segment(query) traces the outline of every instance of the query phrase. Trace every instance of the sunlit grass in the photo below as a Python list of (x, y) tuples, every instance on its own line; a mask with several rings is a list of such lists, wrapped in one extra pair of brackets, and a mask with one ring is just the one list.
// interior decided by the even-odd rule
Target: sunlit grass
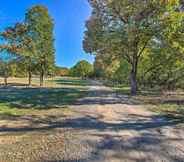
[(24, 115), (29, 114), (33, 111), (35, 110), (31, 109), (25, 109), (11, 108), (7, 105), (5, 104), (0, 104), (0, 115), (11, 116), (20, 116)]
[[(83, 97), (86, 93), (87, 88), (85, 88), (89, 83), (88, 81), (71, 78), (64, 78), (50, 79), (45, 81), (45, 86), (40, 88), (39, 86), (25, 87), (27, 86), (23, 85), (27, 83), (27, 79), (19, 78), (12, 78), (14, 79), (9, 79), (9, 80), (11, 84), (7, 87), (1, 87), (0, 90), (0, 115), (11, 115), (16, 116), (28, 114), (35, 111), (41, 110), (66, 108), (68, 104), (69, 105), (72, 104), (79, 98)], [(37, 78), (36, 82), (34, 79), (33, 83), (35, 83), (39, 80)], [(14, 87), (14, 83), (16, 83), (15, 85)], [(21, 84), (20, 86), (18, 85)]]
[(150, 107), (152, 111), (157, 113), (170, 119), (174, 119), (172, 120), (176, 119), (182, 121), (184, 121), (184, 105), (170, 104), (160, 104), (158, 105), (153, 105)]
[(114, 86), (113, 89), (118, 93), (124, 95), (129, 95), (130, 98), (136, 101), (141, 104), (141, 105), (158, 114), (159, 115), (169, 118), (171, 120), (178, 120), (183, 122), (184, 120), (184, 93), (181, 91), (176, 91), (172, 92), (160, 91), (155, 89), (149, 90), (151, 89), (145, 89), (137, 92), (139, 93), (135, 96), (130, 96), (130, 87), (121, 85), (117, 85), (119, 86)]

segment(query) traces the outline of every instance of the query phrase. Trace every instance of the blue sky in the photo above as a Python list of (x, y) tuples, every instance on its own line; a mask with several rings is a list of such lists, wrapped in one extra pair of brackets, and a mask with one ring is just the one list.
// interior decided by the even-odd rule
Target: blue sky
[(7, 26), (23, 20), (26, 10), (32, 6), (37, 4), (41, 4), (47, 7), (51, 16), (54, 20), (55, 24), (54, 36), (55, 35), (56, 59), (56, 64), (60, 66), (64, 66), (69, 67), (73, 66), (76, 62), (83, 59), (87, 60), (92, 63), (94, 59), (94, 57), (90, 55), (85, 53), (82, 48), (83, 33), (85, 29), (85, 21), (89, 18), (91, 10), (87, 0), (1, 0), (0, 11), (0, 30)]

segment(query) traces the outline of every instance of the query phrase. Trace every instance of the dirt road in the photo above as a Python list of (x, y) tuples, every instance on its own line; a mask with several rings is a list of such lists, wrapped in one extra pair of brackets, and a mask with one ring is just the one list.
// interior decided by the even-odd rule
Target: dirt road
[(35, 162), (101, 162), (184, 162), (184, 129), (175, 123), (167, 120), (149, 111), (141, 104), (132, 100), (127, 96), (115, 94), (110, 88), (105, 87), (97, 82), (93, 82), (93, 85), (89, 87), (89, 92), (87, 96), (77, 101), (74, 105), (70, 105), (69, 108), (72, 113), (70, 115), (62, 117), (58, 111), (51, 118), (47, 118), (43, 124), (38, 128), (34, 127), (39, 123), (34, 123), (31, 128), (27, 129), (24, 127), (22, 132), (18, 129), (0, 129), (0, 141), (5, 138), (5, 132), (8, 139), (13, 136), (18, 138), (20, 134), (27, 134), (26, 138), (12, 142), (0, 142), (0, 162), (21, 162)]
[[(118, 95), (112, 92), (109, 88), (99, 85), (91, 87), (91, 92), (88, 97), (82, 99), (77, 103), (79, 104), (71, 107), (79, 114), (77, 118), (72, 121), (75, 125), (73, 127), (81, 130), (81, 137), (84, 140), (88, 141), (88, 143), (92, 145), (93, 149), (93, 153), (89, 159), (89, 161), (102, 162), (163, 162), (184, 162), (184, 130), (180, 126), (176, 126), (176, 123), (168, 121), (149, 111), (145, 108), (139, 103), (130, 100), (128, 96)], [(85, 131), (86, 136), (82, 136)]]

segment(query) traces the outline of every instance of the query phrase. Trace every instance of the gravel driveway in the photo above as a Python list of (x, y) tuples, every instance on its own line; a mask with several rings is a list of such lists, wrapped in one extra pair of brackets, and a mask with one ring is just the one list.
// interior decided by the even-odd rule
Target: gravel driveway
[(73, 105), (69, 106), (69, 110), (72, 112), (71, 115), (61, 117), (58, 111), (52, 117), (44, 118), (45, 123), (36, 123), (37, 127), (34, 124), (32, 128), (23, 127), (7, 129), (0, 127), (0, 162), (84, 162), (184, 162), (184, 130), (182, 126), (160, 117), (144, 108), (140, 103), (133, 101), (127, 96), (119, 95), (115, 93), (109, 88), (105, 87), (97, 82), (93, 82), (93, 86), (89, 86), (89, 95), (79, 100)]

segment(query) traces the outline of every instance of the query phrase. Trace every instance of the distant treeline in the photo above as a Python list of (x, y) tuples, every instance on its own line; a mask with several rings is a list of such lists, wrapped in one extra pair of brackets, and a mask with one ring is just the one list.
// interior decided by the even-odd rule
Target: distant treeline
[[(94, 72), (93, 69), (93, 65), (88, 62), (84, 60), (78, 62), (71, 68), (69, 68), (57, 66), (54, 65), (52, 68), (52, 73), (49, 73), (45, 76), (49, 77), (61, 76), (81, 77), (84, 78), (93, 77)], [(8, 77), (28, 77), (28, 73), (26, 67), (26, 65), (21, 61), (15, 60), (8, 64), (2, 61), (0, 61), (0, 76), (3, 77), (4, 77), (4, 73), (6, 72)], [(39, 72), (37, 69), (37, 67), (36, 67), (32, 69), (32, 75), (36, 77), (37, 76), (39, 76)]]

